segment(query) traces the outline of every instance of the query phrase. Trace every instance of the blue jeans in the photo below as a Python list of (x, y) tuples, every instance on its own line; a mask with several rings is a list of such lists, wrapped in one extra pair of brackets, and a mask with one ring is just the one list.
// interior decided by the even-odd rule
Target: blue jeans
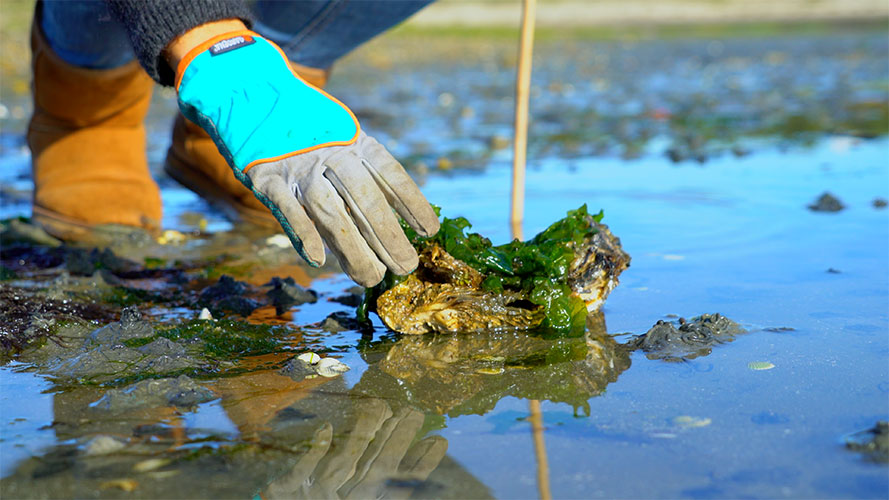
[[(254, 30), (279, 45), (292, 61), (305, 66), (324, 69), (329, 67), (339, 58), (368, 40), (399, 23), (434, 0), (256, 0), (247, 2), (254, 15)], [(107, 69), (121, 66), (133, 60), (135, 56), (124, 27), (112, 17), (103, 0), (46, 0), (43, 5), (41, 28), (53, 50), (65, 61), (76, 66), (95, 69)]]

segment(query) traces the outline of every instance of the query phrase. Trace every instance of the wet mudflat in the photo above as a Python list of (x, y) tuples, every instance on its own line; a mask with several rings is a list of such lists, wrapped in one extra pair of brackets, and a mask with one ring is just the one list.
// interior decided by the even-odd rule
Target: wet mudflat
[[(525, 232), (530, 236), (583, 203), (598, 211), (633, 259), (599, 316), (589, 318), (584, 336), (553, 339), (527, 334), (397, 336), (375, 319), (373, 329), (359, 329), (354, 321), (358, 290), (334, 268), (307, 270), (277, 238), (232, 227), (199, 200), (160, 175), (169, 232), (164, 241), (120, 240), (106, 253), (37, 241), (25, 223), (4, 223), (2, 293), (7, 360), (0, 370), (2, 492), (11, 497), (371, 497), (530, 497), (535, 493), (537, 475), (526, 400), (541, 399), (552, 494), (564, 498), (885, 497), (885, 430), (876, 423), (889, 417), (889, 212), (878, 201), (889, 198), (889, 142), (884, 138), (889, 76), (885, 32), (841, 33), (783, 37), (619, 42), (549, 40), (539, 50)], [(468, 53), (432, 47), (427, 54), (381, 45), (369, 61), (346, 60), (330, 91), (355, 107), (366, 126), (401, 156), (445, 215), (469, 217), (476, 230), (500, 244), (508, 240), (509, 138), (512, 72), (509, 45)], [(27, 214), (27, 159), (12, 119), (2, 136), (3, 218)], [(172, 103), (159, 93), (151, 118), (153, 169), (160, 171)], [(309, 352), (345, 363), (351, 370), (330, 372), (295, 358)], [(809, 209), (819, 201), (826, 190), (844, 207), (838, 211)]]

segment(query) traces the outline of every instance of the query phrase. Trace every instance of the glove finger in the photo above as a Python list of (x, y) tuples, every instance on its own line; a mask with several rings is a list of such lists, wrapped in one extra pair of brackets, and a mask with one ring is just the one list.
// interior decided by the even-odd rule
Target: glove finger
[[(332, 448), (333, 452), (324, 457), (316, 469), (317, 478), (324, 491), (335, 492), (341, 488), (354, 474), (359, 460), (372, 444), (379, 429), (392, 415), (391, 409), (381, 400), (369, 400), (357, 415), (357, 419), (344, 439), (338, 439)], [(337, 498), (340, 496), (327, 496), (327, 498)]]
[(316, 225), (317, 230), (338, 259), (344, 271), (357, 283), (366, 287), (374, 286), (382, 280), (386, 267), (377, 257), (362, 236), (348, 212), (343, 200), (334, 187), (322, 174), (324, 167), (315, 163), (299, 181), (300, 197), (309, 215)]
[(285, 499), (298, 497), (300, 492), (304, 491), (306, 484), (311, 482), (312, 474), (320, 460), (324, 457), (330, 447), (333, 435), (333, 429), (330, 423), (325, 422), (316, 432), (310, 444), (310, 449), (296, 463), (288, 473), (275, 479), (264, 489), (262, 498), (269, 499)]
[(435, 234), (439, 227), (439, 220), (429, 203), (416, 184), (406, 172), (401, 164), (381, 145), (374, 139), (362, 133), (359, 139), (359, 146), (362, 156), (366, 159), (365, 164), (379, 187), (400, 216), (414, 229), (423, 236), (430, 236)]
[(275, 176), (256, 176), (253, 180), (255, 189), (266, 197), (274, 206), (270, 208), (298, 251), (310, 264), (318, 266), (323, 265), (325, 261), (325, 254), (323, 242), (315, 226), (303, 207), (283, 178)]
[(350, 481), (345, 484), (339, 491), (344, 498), (365, 498), (374, 497), (373, 493), (385, 479), (396, 475), (399, 465), (413, 440), (422, 426), (424, 419), (424, 414), (406, 407), (396, 411), (394, 415), (381, 425), (373, 441), (362, 456), (355, 473)]
[(395, 274), (402, 275), (411, 272), (418, 264), (417, 253), (405, 235), (389, 204), (369, 172), (361, 164), (361, 160), (351, 148), (345, 150), (329, 158), (325, 162), (329, 169), (324, 175), (337, 190), (349, 208), (353, 219), (367, 243), (385, 265)]

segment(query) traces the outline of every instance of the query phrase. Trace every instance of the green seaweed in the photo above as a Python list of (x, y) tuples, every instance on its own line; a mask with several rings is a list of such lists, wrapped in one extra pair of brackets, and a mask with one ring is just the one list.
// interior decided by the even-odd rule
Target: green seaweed
[[(603, 217), (603, 211), (591, 216), (584, 204), (528, 241), (522, 242), (516, 239), (504, 245), (494, 246), (489, 239), (476, 233), (466, 233), (473, 226), (463, 217), (452, 218), (442, 217), (439, 232), (431, 237), (422, 237), (402, 221), (402, 226), (411, 243), (419, 250), (430, 244), (437, 244), (454, 257), (473, 267), (485, 276), (482, 287), (488, 291), (499, 292), (510, 290), (523, 293), (529, 301), (544, 308), (544, 319), (540, 326), (541, 332), (565, 336), (582, 335), (587, 310), (583, 300), (572, 295), (566, 280), (568, 269), (575, 255), (574, 248), (595, 232), (587, 221), (589, 217), (599, 223)], [(404, 279), (388, 272), (382, 283), (366, 291), (365, 299), (358, 311), (359, 320), (365, 321), (378, 296)], [(440, 216), (440, 209), (435, 206), (436, 214)]]
[(267, 354), (282, 351), (284, 348), (281, 339), (292, 334), (289, 328), (253, 324), (243, 321), (224, 318), (213, 321), (201, 320), (192, 320), (173, 326), (163, 327), (157, 331), (157, 336), (166, 338), (175, 342), (185, 342), (196, 339), (202, 341), (203, 354), (216, 359), (233, 360), (248, 356)]

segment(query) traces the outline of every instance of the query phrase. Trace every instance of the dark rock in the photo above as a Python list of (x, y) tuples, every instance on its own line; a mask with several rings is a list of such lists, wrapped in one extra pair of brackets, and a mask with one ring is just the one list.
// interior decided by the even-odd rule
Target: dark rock
[(222, 275), (216, 283), (204, 289), (199, 296), (199, 301), (203, 303), (209, 304), (221, 299), (233, 296), (241, 295), (247, 291), (247, 286), (245, 283), (238, 281), (227, 275)]
[(360, 326), (358, 320), (353, 315), (341, 311), (330, 314), (319, 326), (321, 329), (330, 333), (336, 333), (348, 330), (359, 330)]
[(158, 356), (184, 356), (186, 352), (183, 346), (168, 339), (161, 337), (136, 349), (140, 352), (147, 355)]
[(15, 269), (44, 269), (57, 267), (64, 263), (65, 253), (65, 247), (52, 248), (42, 246), (36, 247), (25, 245), (8, 244), (5, 240), (0, 247), (0, 257), (9, 264), (16, 263)]
[(212, 311), (222, 311), (231, 312), (243, 316), (248, 316), (261, 305), (258, 301), (246, 297), (236, 296), (230, 296), (218, 300), (211, 304)]
[(284, 365), (280, 371), (281, 374), (287, 376), (296, 381), (300, 381), (306, 378), (307, 376), (316, 374), (315, 370), (307, 363), (295, 357), (293, 357)]
[(705, 314), (688, 321), (680, 317), (678, 329), (672, 322), (659, 321), (645, 334), (638, 336), (631, 337), (625, 346), (631, 350), (640, 349), (646, 353), (649, 359), (661, 359), (667, 361), (680, 361), (708, 355), (711, 351), (712, 346), (732, 341), (735, 335), (746, 332), (737, 323), (717, 313), (715, 314)]
[(231, 312), (243, 316), (248, 316), (257, 308), (261, 305), (258, 301), (244, 296), (248, 289), (248, 284), (236, 280), (229, 276), (224, 275), (219, 278), (217, 283), (204, 289), (199, 296), (199, 303), (204, 306), (208, 307), (213, 313), (224, 312)]
[(96, 249), (66, 248), (65, 255), (65, 267), (72, 274), (76, 275), (91, 276), (96, 271), (100, 269), (106, 269), (112, 273), (125, 272), (129, 272), (142, 268), (136, 263), (117, 256), (108, 247), (102, 250)]
[(119, 286), (123, 284), (122, 280), (106, 269), (99, 269), (90, 276), (96, 287), (111, 286)]
[(274, 287), (265, 294), (271, 299), (276, 308), (276, 314), (281, 315), (289, 308), (307, 303), (315, 303), (317, 300), (317, 293), (311, 290), (308, 290), (296, 284), (292, 277), (288, 277), (283, 279), (276, 277), (264, 285)]
[(873, 207), (878, 209), (885, 208), (889, 203), (886, 199), (878, 197), (879, 198), (875, 198), (872, 202)]
[(813, 203), (807, 206), (810, 210), (818, 212), (837, 212), (842, 210), (846, 207), (839, 200), (829, 192), (825, 192)]
[(870, 460), (881, 463), (889, 463), (889, 421), (878, 421), (874, 427), (870, 429), (856, 433), (848, 437), (846, 441), (846, 447), (851, 450), (864, 454)]
[(190, 407), (216, 399), (215, 393), (198, 384), (184, 374), (176, 378), (144, 380), (120, 389), (111, 389), (97, 401), (91, 405), (92, 408), (103, 411), (119, 412), (142, 407), (173, 406)]
[(358, 307), (363, 300), (363, 293), (359, 295), (352, 294), (339, 296), (331, 299), (329, 300), (349, 307)]
[(85, 345), (95, 344), (106, 345), (115, 345), (120, 344), (127, 340), (154, 336), (154, 331), (150, 323), (142, 318), (142, 316), (137, 307), (127, 307), (122, 310), (120, 321), (105, 326), (94, 331), (88, 338)]
[(89, 379), (93, 380), (97, 377), (107, 380), (129, 374), (138, 363), (144, 360), (145, 356), (137, 351), (119, 344), (109, 344), (105, 345), (98, 345), (72, 356), (71, 353), (62, 353), (58, 359), (49, 363), (46, 370), (57, 378), (78, 380), (83, 379)]
[(676, 148), (669, 148), (665, 153), (668, 158), (669, 158), (671, 162), (676, 163), (682, 162), (685, 159), (685, 155)]

